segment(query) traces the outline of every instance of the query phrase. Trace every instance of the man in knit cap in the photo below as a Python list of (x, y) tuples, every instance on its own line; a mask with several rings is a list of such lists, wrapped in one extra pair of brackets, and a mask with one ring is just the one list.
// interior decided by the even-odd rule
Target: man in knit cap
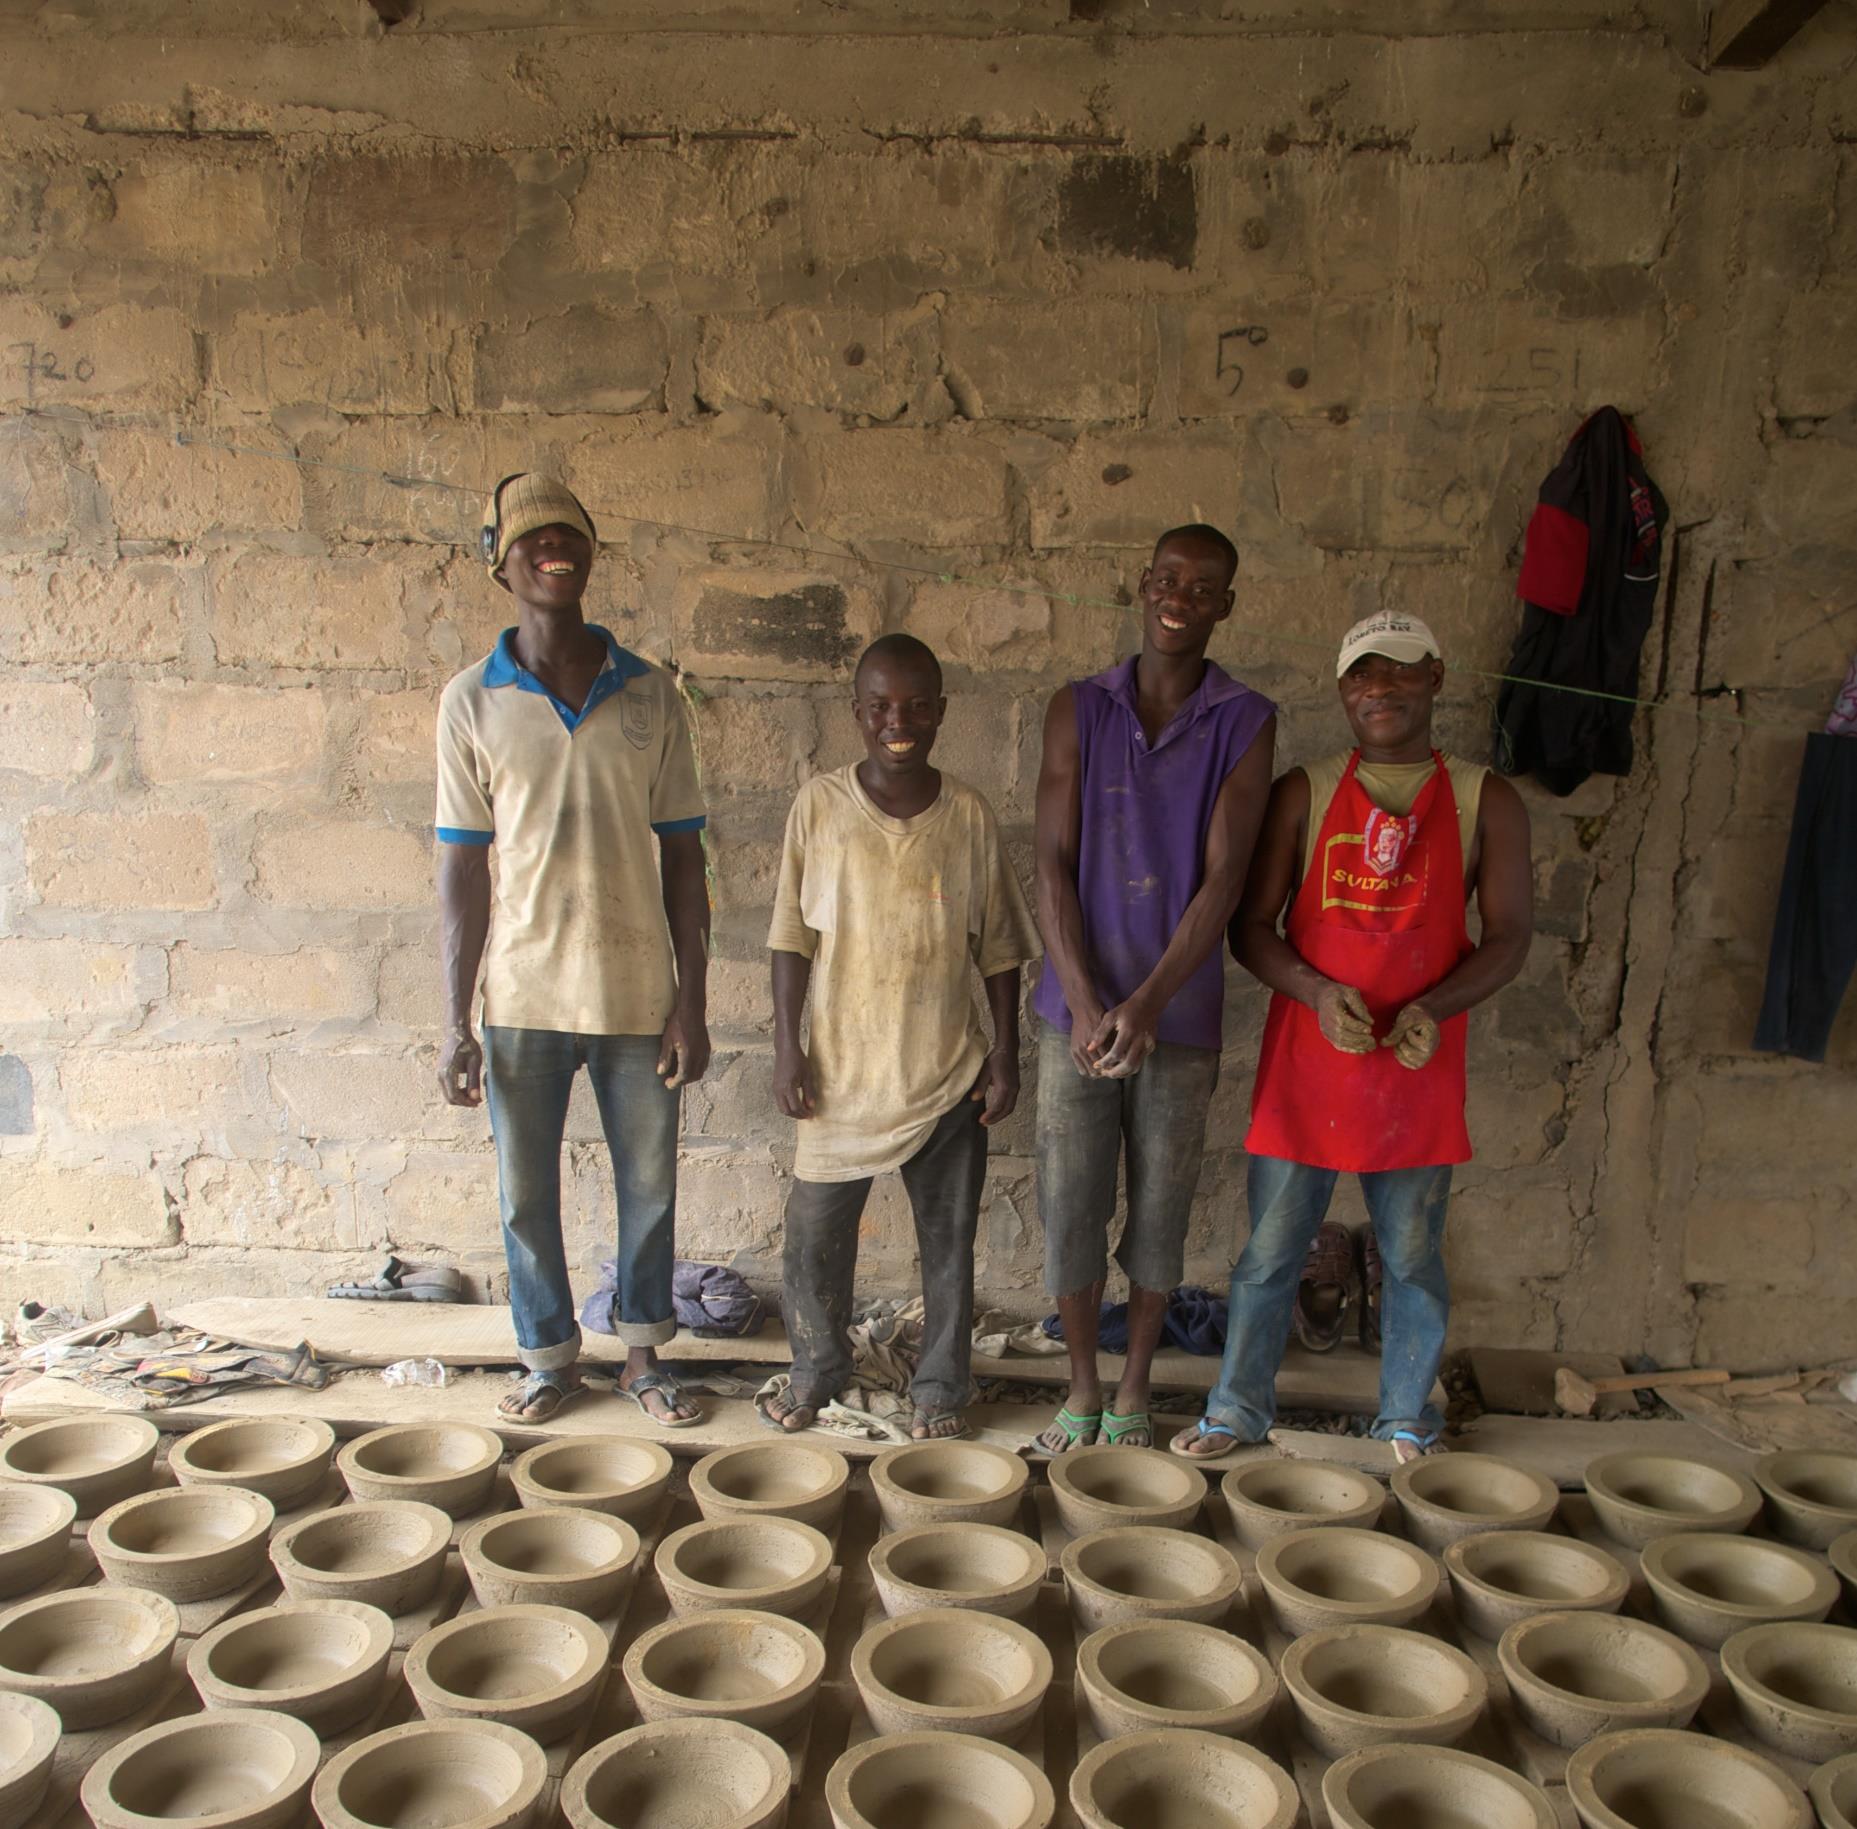
[[(586, 1067), (613, 1162), (619, 1223), (612, 1328), (629, 1353), (617, 1387), (663, 1427), (687, 1427), (701, 1416), (653, 1353), (675, 1333), (672, 1300), (679, 1087), (702, 1077), (710, 1056), (705, 1010), (709, 918), (701, 835), (705, 821), (687, 726), (674, 681), (585, 619), (581, 607), (597, 545), (592, 517), (561, 481), (522, 473), (501, 482), (486, 507), (480, 549), (491, 578), (514, 596), (518, 622), (444, 690), (439, 711), (437, 821), (446, 1018), (438, 1074), (448, 1103), (474, 1107), (487, 1095), (498, 1160), (503, 1234), (523, 1381), (498, 1407), (508, 1421), (543, 1422), (584, 1391), (576, 1369), (580, 1340), (562, 1238), (559, 1168), (572, 1081)], [(481, 963), (483, 1044), (471, 1024)], [(489, 846), (500, 851), (493, 909)]]

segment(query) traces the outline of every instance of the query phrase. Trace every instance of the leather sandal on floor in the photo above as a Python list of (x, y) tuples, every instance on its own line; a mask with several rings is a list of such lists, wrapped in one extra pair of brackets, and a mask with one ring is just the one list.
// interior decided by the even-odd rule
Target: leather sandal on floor
[[(517, 1388), (502, 1399), (496, 1408), (499, 1420), (521, 1423), (544, 1423), (551, 1420), (570, 1404), (586, 1395), (587, 1387), (577, 1380), (570, 1381), (560, 1371), (535, 1371), (529, 1373)], [(538, 1404), (545, 1405), (535, 1414), (527, 1413)]]
[(1352, 1240), (1346, 1228), (1334, 1221), (1323, 1221), (1311, 1246), (1299, 1281), (1292, 1318), (1295, 1335), (1305, 1350), (1322, 1354), (1333, 1350), (1341, 1341), (1350, 1304), (1359, 1301), (1359, 1280)]
[(326, 1290), (329, 1298), (393, 1302), (462, 1303), (465, 1298), (462, 1274), (451, 1267), (410, 1265), (390, 1255), (375, 1277), (366, 1281), (334, 1284)]
[(658, 1413), (644, 1402), (645, 1396), (654, 1391), (659, 1392), (669, 1407), (686, 1398), (683, 1390), (674, 1377), (661, 1370), (650, 1370), (639, 1375), (627, 1386), (615, 1379), (614, 1389), (618, 1395), (635, 1402), (650, 1421), (665, 1429), (682, 1429), (696, 1426), (703, 1421), (701, 1413), (686, 1417)]

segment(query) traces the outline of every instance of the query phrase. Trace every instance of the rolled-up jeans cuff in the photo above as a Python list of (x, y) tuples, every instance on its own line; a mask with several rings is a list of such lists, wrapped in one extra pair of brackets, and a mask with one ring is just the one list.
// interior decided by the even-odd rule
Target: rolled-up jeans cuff
[(577, 1326), (574, 1333), (567, 1341), (552, 1346), (535, 1348), (518, 1347), (518, 1360), (530, 1372), (543, 1372), (560, 1370), (574, 1365), (580, 1357), (581, 1341), (580, 1331)]
[(612, 1321), (613, 1333), (617, 1340), (628, 1349), (659, 1346), (670, 1342), (676, 1334), (677, 1324), (674, 1317), (656, 1322), (628, 1322), (613, 1316)]

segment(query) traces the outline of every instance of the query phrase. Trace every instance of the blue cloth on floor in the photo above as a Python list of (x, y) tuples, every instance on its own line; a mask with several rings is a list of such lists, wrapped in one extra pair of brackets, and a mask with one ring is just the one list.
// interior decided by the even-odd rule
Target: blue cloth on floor
[[(1226, 1298), (1202, 1286), (1182, 1285), (1169, 1294), (1162, 1321), (1161, 1344), (1201, 1356), (1217, 1356), (1223, 1353), (1227, 1321)], [(1126, 1352), (1128, 1341), (1128, 1304), (1105, 1302), (1100, 1313), (1098, 1343), (1101, 1351), (1118, 1354)], [(1064, 1339), (1061, 1317), (1054, 1313), (1044, 1318), (1043, 1330), (1051, 1339)]]
[[(764, 1305), (741, 1276), (728, 1266), (676, 1259), (673, 1270), (673, 1312), (679, 1328), (703, 1337), (734, 1338), (758, 1332), (765, 1318)], [(590, 1331), (609, 1335), (615, 1332), (610, 1312), (616, 1284), (616, 1259), (601, 1263), (601, 1284), (582, 1306), (580, 1323)]]

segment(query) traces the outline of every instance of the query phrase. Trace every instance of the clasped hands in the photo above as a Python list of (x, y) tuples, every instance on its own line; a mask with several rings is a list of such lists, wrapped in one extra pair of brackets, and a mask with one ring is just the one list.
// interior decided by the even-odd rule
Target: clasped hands
[(1425, 1066), (1435, 1054), (1441, 1037), (1440, 1022), (1418, 1001), (1408, 1002), (1396, 1015), (1388, 1035), (1376, 1041), (1372, 1017), (1360, 989), (1328, 981), (1318, 993), (1313, 1007), (1323, 1036), (1339, 1051), (1354, 1054), (1370, 1054), (1378, 1047), (1391, 1048), (1400, 1064), (1414, 1071)]

